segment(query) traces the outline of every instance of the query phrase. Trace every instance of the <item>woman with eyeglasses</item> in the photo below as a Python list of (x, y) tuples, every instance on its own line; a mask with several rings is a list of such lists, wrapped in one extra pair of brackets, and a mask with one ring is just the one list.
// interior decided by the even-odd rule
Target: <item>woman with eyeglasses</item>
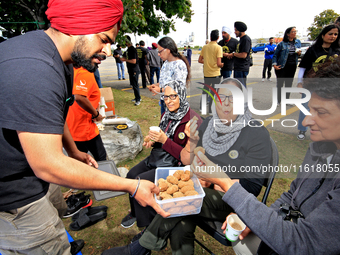
[[(199, 128), (193, 123), (187, 125), (185, 132), (190, 139), (190, 146), (188, 145), (181, 151), (181, 159), (184, 164), (188, 165), (192, 163), (199, 164), (199, 162), (192, 162), (194, 148), (201, 145), (205, 150), (205, 156), (215, 164), (221, 167), (225, 172), (219, 173), (226, 178), (229, 177), (239, 182), (242, 187), (254, 196), (258, 196), (265, 181), (265, 174), (247, 171), (242, 172), (245, 167), (252, 167), (269, 166), (271, 157), (271, 150), (270, 137), (267, 129), (258, 122), (252, 119), (247, 102), (244, 103), (244, 115), (237, 115), (233, 113), (234, 103), (234, 99), (231, 91), (227, 88), (221, 88), (217, 91), (222, 104), (215, 95), (216, 103), (212, 105), (213, 116), (207, 117)], [(167, 246), (167, 240), (170, 239), (172, 254), (181, 255), (194, 254), (194, 234), (197, 222), (201, 220), (224, 221), (227, 215), (234, 210), (222, 200), (224, 193), (222, 189), (217, 185), (200, 180), (205, 192), (201, 212), (197, 215), (169, 218), (164, 218), (160, 215), (156, 215), (152, 222), (144, 232), (139, 240), (133, 242), (128, 247), (133, 255), (137, 251), (141, 254), (145, 254), (149, 250), (159, 250)], [(235, 86), (245, 93), (246, 88), (237, 80), (233, 78), (227, 78), (221, 83), (231, 86)], [(116, 252), (110, 254), (118, 254), (118, 250), (125, 248), (120, 247), (112, 249)], [(196, 156), (193, 160), (197, 160)]]
[[(149, 90), (155, 94), (153, 95), (159, 94), (157, 93), (164, 94), (165, 85), (171, 81), (181, 81), (184, 87), (189, 84), (190, 80), (190, 67), (188, 62), (186, 58), (178, 52), (177, 46), (173, 39), (169, 37), (164, 37), (158, 41), (158, 54), (164, 62), (161, 69), (159, 83), (153, 84), (149, 86)], [(165, 111), (165, 105), (163, 100), (161, 98), (160, 102), (161, 110), (162, 115)]]
[[(162, 99), (164, 100), (166, 107), (166, 111), (162, 116), (159, 126), (161, 131), (149, 131), (147, 138), (151, 139), (142, 145), (148, 148), (153, 147), (150, 156), (135, 166), (128, 172), (127, 177), (131, 179), (139, 178), (154, 181), (155, 173), (155, 169), (158, 167), (173, 167), (182, 165), (180, 154), (184, 147), (188, 150), (186, 146), (189, 140), (189, 136), (185, 132), (185, 127), (189, 120), (195, 116), (198, 118), (193, 121), (192, 125), (197, 127), (203, 122), (197, 113), (190, 109), (186, 96), (186, 89), (184, 84), (179, 81), (172, 81), (166, 85)], [(138, 227), (145, 227), (149, 225), (156, 213), (151, 207), (141, 207), (136, 200), (132, 198), (130, 198), (131, 211), (122, 221), (121, 225), (126, 228), (130, 227), (135, 223), (136, 219)]]
[[(298, 62), (298, 56), (301, 55), (301, 44), (300, 40), (296, 38), (296, 32), (297, 32), (295, 27), (290, 27), (286, 29), (284, 36), (283, 41), (279, 43), (274, 53), (272, 61), (273, 65), (277, 79), (277, 94), (278, 106), (281, 102), (281, 89), (283, 86), (288, 87), (292, 87), (293, 80), (296, 70)], [(287, 97), (288, 99), (291, 93), (287, 93)]]

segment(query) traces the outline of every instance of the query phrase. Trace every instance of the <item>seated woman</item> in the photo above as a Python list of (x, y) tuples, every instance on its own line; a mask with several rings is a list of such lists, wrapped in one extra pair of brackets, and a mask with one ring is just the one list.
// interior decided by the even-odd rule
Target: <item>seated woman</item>
[[(155, 168), (160, 167), (172, 167), (182, 165), (180, 154), (182, 150), (186, 145), (188, 141), (188, 137), (184, 132), (186, 125), (193, 116), (197, 116), (198, 120), (194, 122), (199, 126), (202, 122), (202, 121), (199, 115), (190, 109), (186, 96), (186, 87), (179, 81), (171, 81), (165, 88), (163, 97), (166, 105), (166, 110), (161, 119), (159, 126), (161, 130), (160, 132), (154, 131), (149, 131), (149, 137), (151, 141), (142, 144), (148, 148), (154, 146), (150, 156), (135, 166), (128, 172), (127, 177), (133, 179), (138, 178), (154, 181), (155, 173)], [(157, 213), (150, 207), (142, 207), (134, 198), (130, 198), (131, 211), (122, 221), (121, 225), (126, 228), (130, 227), (135, 223), (136, 219), (138, 227), (147, 227)]]
[[(271, 147), (269, 134), (265, 127), (261, 126), (258, 122), (254, 121), (248, 108), (247, 101), (244, 105), (244, 115), (233, 115), (233, 96), (231, 92), (228, 88), (220, 88), (217, 93), (221, 99), (222, 104), (217, 100), (216, 106), (213, 104), (212, 108), (213, 116), (206, 119), (199, 128), (197, 133), (195, 123), (188, 124), (186, 128), (186, 133), (190, 138), (191, 153), (196, 146), (203, 146), (207, 158), (223, 169), (223, 167), (234, 166), (238, 170), (233, 173), (221, 173), (226, 179), (229, 175), (233, 175), (233, 179), (237, 181), (246, 190), (256, 196), (260, 193), (265, 177), (262, 173), (241, 173), (241, 167), (246, 166), (252, 166), (269, 165), (271, 157)], [(173, 254), (182, 254), (189, 255), (194, 253), (194, 234), (196, 223), (204, 218), (205, 219), (224, 221), (226, 216), (234, 210), (229, 205), (223, 202), (222, 198), (224, 194), (223, 190), (217, 185), (210, 185), (210, 182), (202, 182), (203, 186), (212, 188), (204, 188), (205, 194), (200, 214), (191, 216), (171, 218), (167, 219), (157, 215), (138, 241), (136, 241), (127, 247), (120, 247), (114, 248), (103, 253), (104, 254), (130, 254), (125, 252), (128, 248), (133, 255), (137, 249), (140, 255), (149, 250), (160, 250), (166, 247), (167, 239), (170, 239)], [(244, 86), (237, 80), (232, 78), (227, 78), (221, 83), (237, 87), (241, 90), (245, 90)], [(189, 164), (193, 155), (184, 149), (181, 153), (182, 163)], [(193, 158), (194, 164), (198, 164), (197, 157)]]

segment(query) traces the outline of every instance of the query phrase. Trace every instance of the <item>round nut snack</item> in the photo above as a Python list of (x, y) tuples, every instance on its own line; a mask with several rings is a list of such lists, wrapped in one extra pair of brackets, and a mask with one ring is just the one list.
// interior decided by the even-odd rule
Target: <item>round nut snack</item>
[(178, 184), (178, 179), (175, 177), (171, 175), (170, 174), (167, 178), (167, 181), (171, 183), (172, 184)]

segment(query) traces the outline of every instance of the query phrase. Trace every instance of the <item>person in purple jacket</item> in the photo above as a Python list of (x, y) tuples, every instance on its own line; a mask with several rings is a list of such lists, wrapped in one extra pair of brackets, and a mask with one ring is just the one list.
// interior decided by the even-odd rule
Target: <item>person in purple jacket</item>
[[(162, 117), (159, 125), (160, 129), (160, 132), (154, 131), (150, 131), (148, 136), (151, 140), (142, 144), (147, 148), (153, 147), (151, 155), (132, 168), (127, 174), (127, 178), (133, 179), (138, 178), (149, 180), (153, 182), (155, 177), (155, 169), (158, 167), (173, 167), (182, 165), (180, 154), (183, 148), (189, 147), (188, 138), (184, 131), (186, 125), (192, 117), (196, 116), (198, 120), (194, 120), (197, 124), (197, 128), (202, 122), (200, 116), (189, 107), (189, 103), (186, 98), (187, 94), (185, 85), (180, 81), (172, 81), (165, 86), (163, 98), (166, 106), (166, 110)], [(137, 227), (146, 227), (150, 224), (156, 213), (151, 207), (142, 208), (134, 198), (130, 198), (131, 212), (123, 218), (121, 225), (125, 228), (131, 227), (137, 219)], [(161, 157), (168, 159), (166, 163), (161, 165), (154, 160)]]

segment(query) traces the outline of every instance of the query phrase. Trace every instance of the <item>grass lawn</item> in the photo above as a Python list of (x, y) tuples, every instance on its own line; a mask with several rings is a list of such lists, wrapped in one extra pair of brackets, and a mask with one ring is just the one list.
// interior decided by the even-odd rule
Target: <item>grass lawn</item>
[[(101, 254), (101, 252), (111, 247), (127, 245), (131, 240), (139, 231), (136, 225), (126, 230), (120, 226), (121, 220), (128, 212), (130, 208), (129, 205), (128, 195), (125, 195), (101, 201), (95, 201), (92, 195), (93, 202), (93, 206), (105, 205), (109, 207), (108, 211), (108, 215), (106, 219), (88, 228), (78, 231), (71, 231), (68, 226), (71, 222), (71, 218), (63, 219), (66, 228), (74, 239), (84, 239), (86, 244), (82, 251), (83, 255)], [(115, 100), (116, 114), (130, 119), (137, 122), (140, 126), (144, 136), (147, 135), (149, 126), (159, 125), (160, 117), (160, 108), (158, 105), (158, 100), (144, 97), (140, 106), (136, 107), (131, 102), (132, 94), (122, 91), (113, 89), (113, 92)], [(298, 167), (302, 162), (310, 141), (298, 141), (295, 136), (280, 133), (270, 130), (270, 134), (276, 143), (279, 151), (280, 160), (279, 164), (288, 167)], [(269, 205), (275, 201), (283, 192), (288, 190), (291, 182), (295, 177), (293, 174), (281, 174), (274, 182), (267, 203)], [(196, 238), (202, 242), (216, 254), (234, 254), (232, 248), (223, 246), (216, 241), (199, 228), (196, 229)], [(129, 169), (138, 163), (150, 154), (150, 149), (144, 149), (134, 160), (128, 160), (117, 164), (117, 167), (125, 167)], [(169, 245), (164, 251), (157, 252), (153, 251), (152, 254), (171, 254), (171, 249)], [(195, 244), (195, 254), (207, 254), (201, 247)], [(69, 190), (63, 187), (63, 191)], [(92, 194), (92, 191), (86, 192)]]

